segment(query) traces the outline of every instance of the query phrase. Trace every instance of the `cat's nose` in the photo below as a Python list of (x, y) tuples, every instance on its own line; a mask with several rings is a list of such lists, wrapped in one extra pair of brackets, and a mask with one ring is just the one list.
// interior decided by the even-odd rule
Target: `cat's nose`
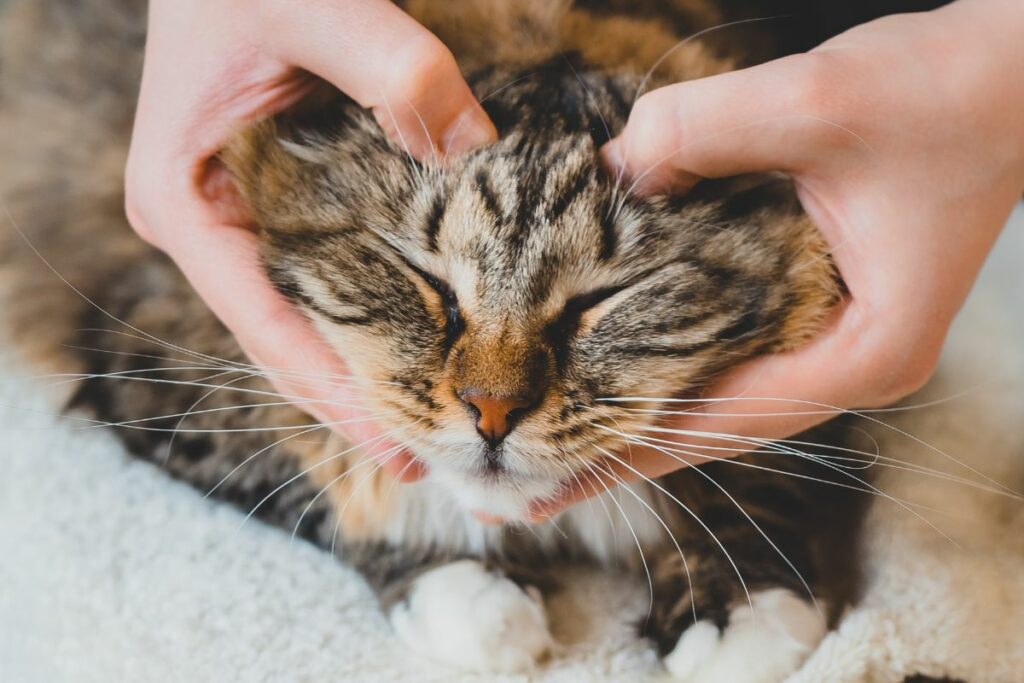
[(476, 417), (476, 428), (481, 437), (492, 447), (498, 445), (512, 430), (519, 419), (532, 407), (534, 400), (526, 396), (500, 396), (469, 389), (458, 391), (458, 398), (469, 407)]

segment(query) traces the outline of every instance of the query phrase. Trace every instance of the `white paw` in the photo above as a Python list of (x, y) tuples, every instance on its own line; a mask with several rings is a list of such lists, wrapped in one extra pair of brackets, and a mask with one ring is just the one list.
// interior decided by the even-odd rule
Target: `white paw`
[(489, 571), (478, 561), (462, 560), (428, 571), (417, 579), (411, 587), (408, 599), (392, 608), (390, 617), (396, 633), (412, 650), (422, 655), (465, 670), (509, 673), (527, 670), (550, 649), (553, 643), (548, 627), (543, 601), (538, 591), (531, 589), (525, 591), (509, 579)]
[(716, 626), (706, 621), (696, 623), (684, 632), (672, 652), (665, 657), (664, 663), (674, 680), (687, 683), (780, 683), (797, 670), (825, 635), (827, 628), (825, 619), (812, 604), (784, 589), (773, 589), (751, 594), (752, 609), (747, 603), (731, 611), (728, 625), (721, 634)]

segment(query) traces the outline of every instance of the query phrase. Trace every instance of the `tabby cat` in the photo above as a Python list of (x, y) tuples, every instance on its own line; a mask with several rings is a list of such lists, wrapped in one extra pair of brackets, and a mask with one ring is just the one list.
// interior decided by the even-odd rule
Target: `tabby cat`
[[(650, 442), (663, 399), (696, 396), (719, 373), (755, 355), (794, 348), (816, 332), (844, 291), (823, 241), (801, 210), (789, 181), (772, 175), (706, 182), (686, 197), (638, 196), (603, 169), (596, 151), (622, 128), (639, 89), (726, 71), (744, 63), (746, 33), (719, 31), (713, 39), (680, 40), (726, 19), (712, 3), (521, 0), (408, 0), (402, 6), (449, 45), (500, 134), (497, 142), (442, 166), (414, 161), (354, 102), (326, 87), (292, 109), (240, 132), (221, 154), (257, 221), (266, 274), (346, 358), (353, 377), (304, 379), (351, 384), (383, 429), (430, 467), (426, 480), (396, 486), (360, 448), (311, 420), (270, 386), (167, 258), (134, 236), (123, 215), (122, 175), (144, 42), (145, 4), (139, 0), (16, 0), (6, 9), (0, 66), (0, 190), (16, 231), (4, 230), (4, 289), (11, 328), (28, 357), (61, 372), (79, 373), (66, 407), (113, 425), (132, 453), (266, 521), (328, 550), (365, 575), (402, 640), (414, 651), (458, 667), (486, 671), (527, 671), (553, 648), (544, 606), (559, 567), (579, 563), (627, 569), (650, 583), (651, 609), (639, 626), (679, 681), (775, 682), (796, 670), (852, 595), (858, 497), (814, 480), (842, 479), (841, 472), (795, 450), (773, 449), (625, 486), (532, 527), (480, 524), (473, 511), (520, 519), (528, 501), (546, 496), (580, 473), (596, 473), (631, 445)], [(47, 269), (25, 243), (37, 248), (54, 270)]]

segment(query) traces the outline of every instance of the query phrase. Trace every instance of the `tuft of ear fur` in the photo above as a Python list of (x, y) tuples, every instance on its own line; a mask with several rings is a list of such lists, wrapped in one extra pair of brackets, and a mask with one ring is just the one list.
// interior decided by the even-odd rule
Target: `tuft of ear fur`
[(220, 155), (252, 213), (259, 228), (286, 231), (317, 229), (336, 226), (340, 210), (352, 213), (361, 205), (390, 203), (404, 192), (412, 181), (415, 163), (388, 139), (371, 114), (331, 87), (325, 85), (294, 107), (242, 129), (230, 139)]

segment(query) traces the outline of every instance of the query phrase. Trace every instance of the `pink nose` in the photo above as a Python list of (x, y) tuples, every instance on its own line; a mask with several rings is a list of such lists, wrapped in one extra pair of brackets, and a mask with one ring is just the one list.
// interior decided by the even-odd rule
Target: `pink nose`
[(488, 443), (493, 446), (498, 444), (510, 433), (519, 414), (531, 404), (530, 398), (520, 397), (495, 396), (467, 390), (459, 393), (459, 398), (473, 410), (477, 416), (476, 425), (477, 430)]

